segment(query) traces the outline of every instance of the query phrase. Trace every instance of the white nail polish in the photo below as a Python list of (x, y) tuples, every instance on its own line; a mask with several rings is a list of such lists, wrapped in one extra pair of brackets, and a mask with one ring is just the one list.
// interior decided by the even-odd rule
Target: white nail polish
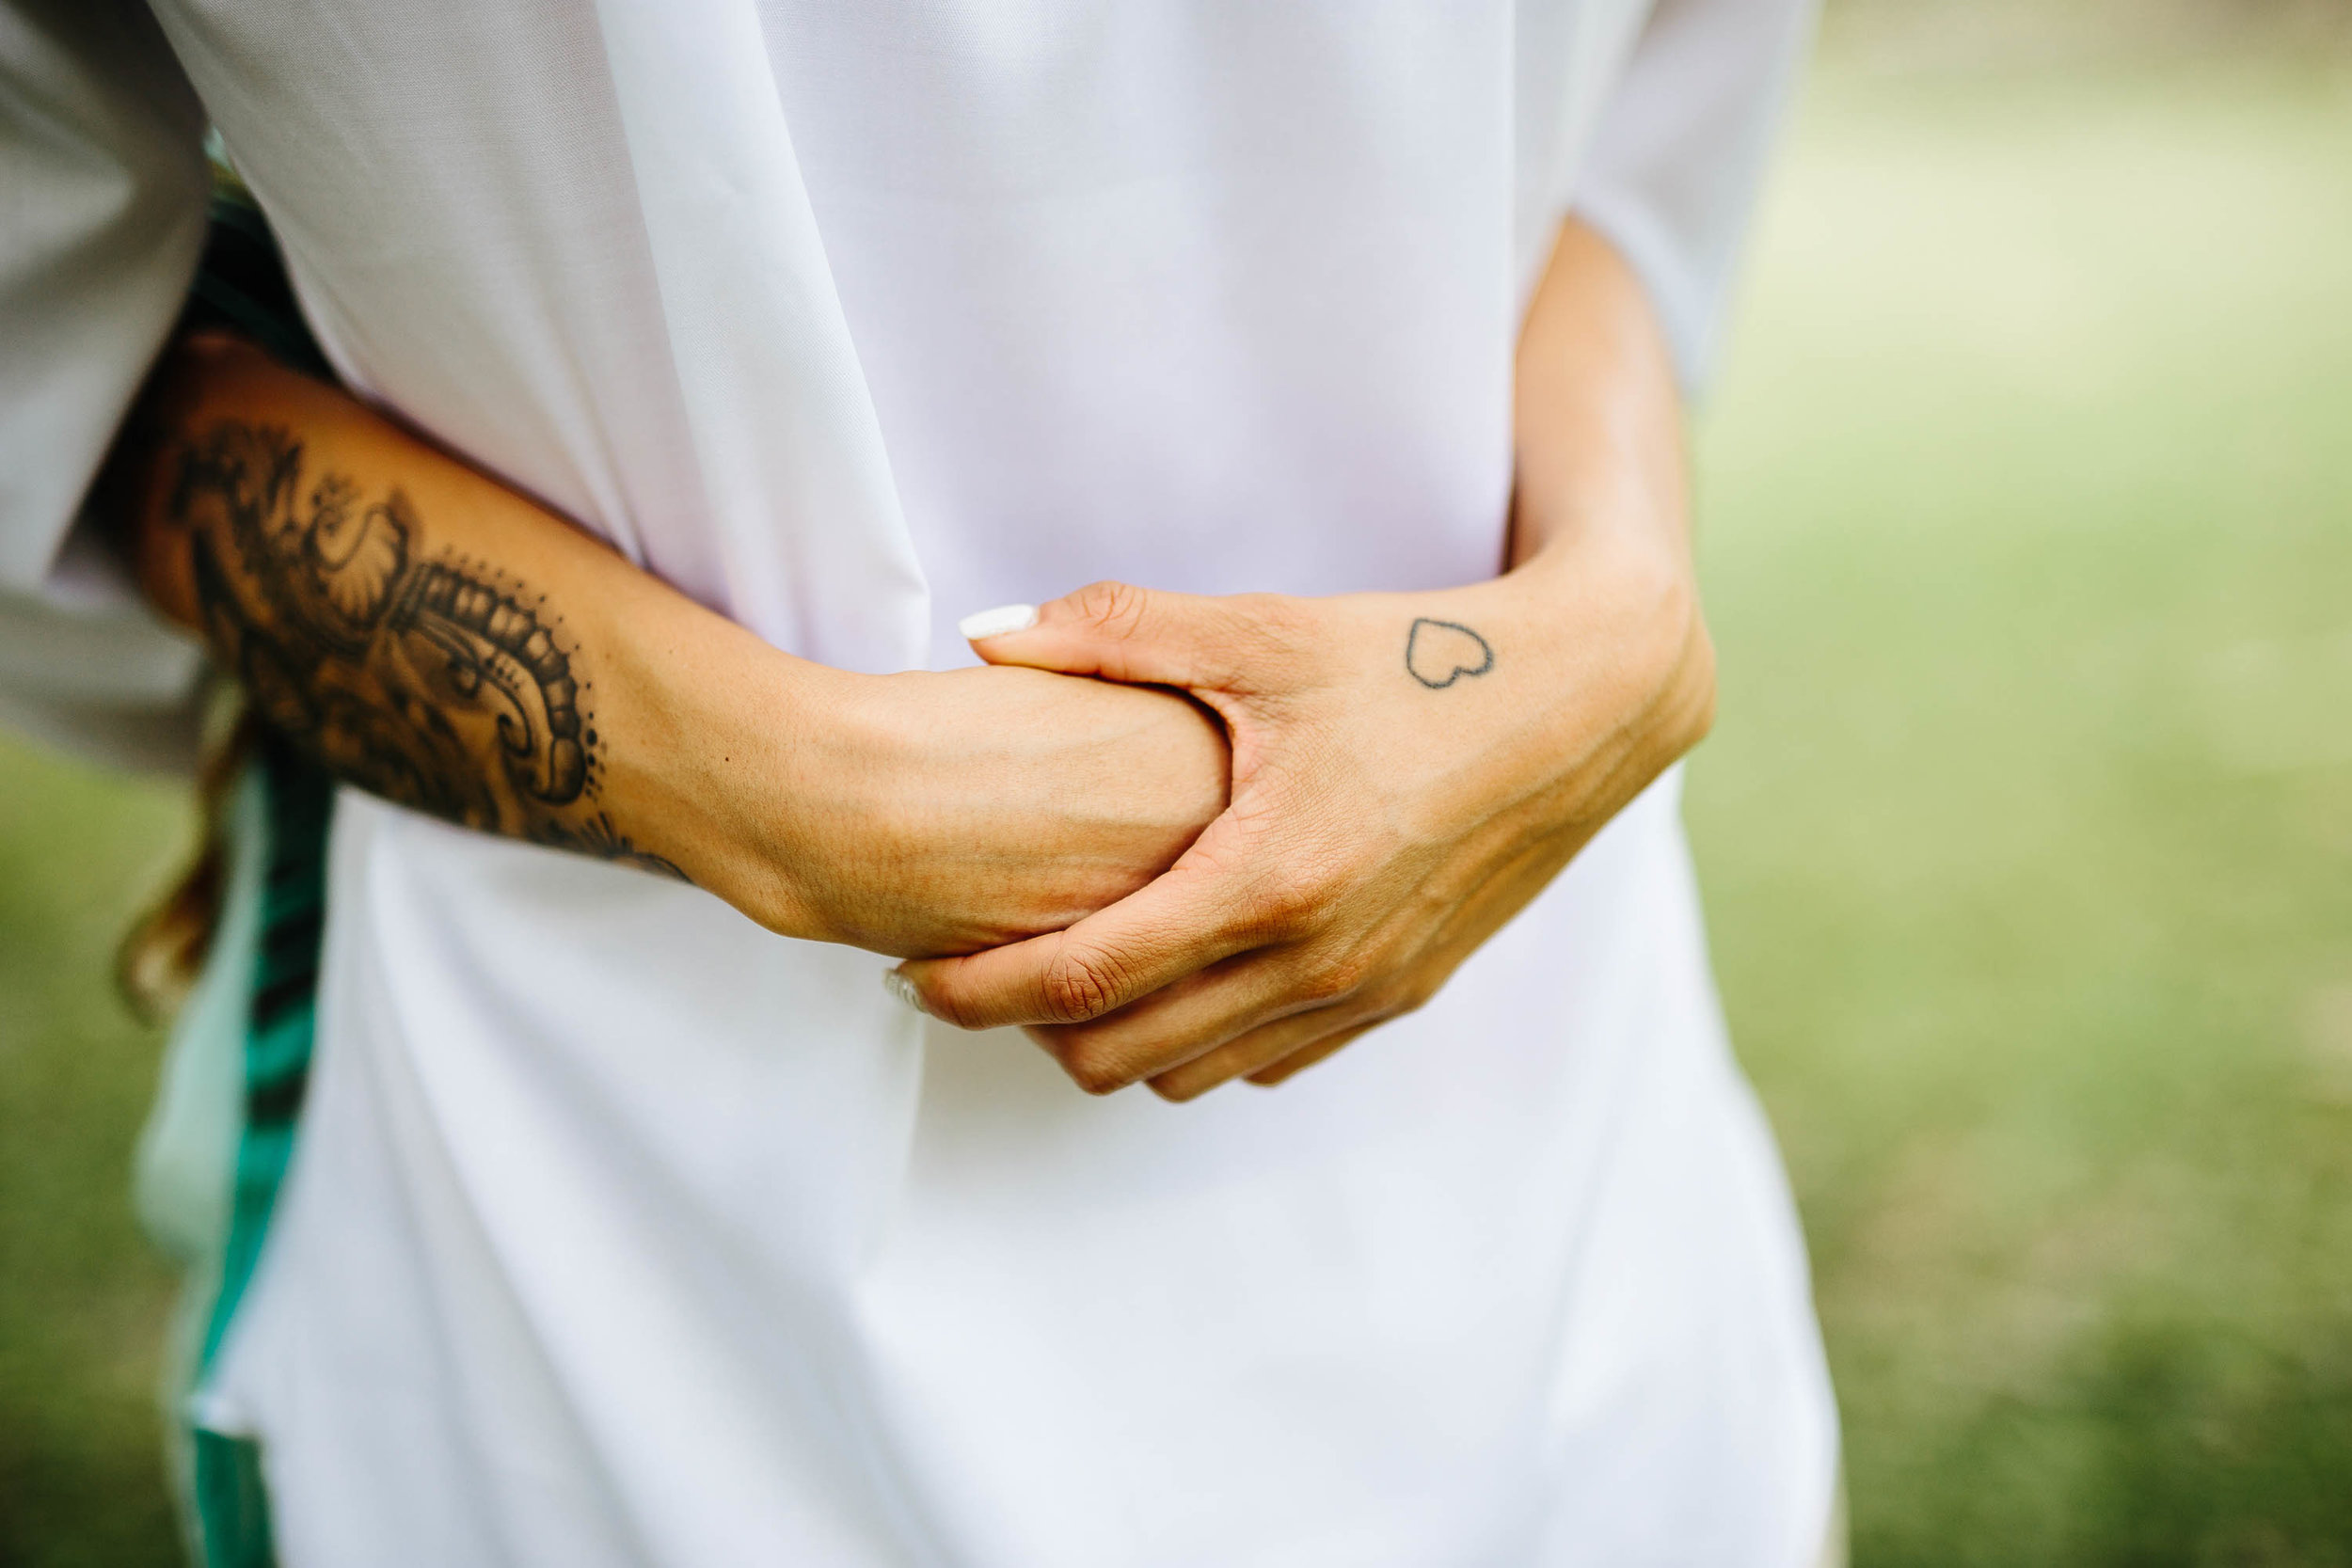
[(968, 641), (977, 641), (1025, 630), (1034, 626), (1038, 618), (1037, 609), (1034, 605), (1015, 604), (977, 612), (962, 619), (958, 626), (959, 633)]
[(923, 1013), (927, 1011), (914, 984), (907, 976), (894, 968), (882, 973), (884, 988), (894, 999), (917, 1013)]

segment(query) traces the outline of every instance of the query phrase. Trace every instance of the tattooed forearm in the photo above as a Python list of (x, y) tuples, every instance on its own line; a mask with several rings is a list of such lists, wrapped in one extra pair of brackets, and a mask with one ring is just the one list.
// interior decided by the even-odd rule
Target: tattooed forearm
[(1415, 619), (1408, 631), (1405, 663), (1409, 673), (1423, 686), (1438, 690), (1454, 685), (1459, 678), (1484, 675), (1493, 668), (1495, 656), (1491, 647), (1480, 634), (1465, 626), (1423, 617)]
[(585, 705), (585, 690), (544, 600), (463, 559), (426, 559), (421, 521), (399, 488), (371, 499), (342, 474), (306, 477), (302, 445), (283, 430), (231, 420), (215, 423), (180, 451), (167, 507), (171, 523), (187, 533), (202, 630), (262, 718), (344, 779), (391, 800), (471, 827), (682, 876), (671, 862), (638, 849), (598, 803), (599, 738)]

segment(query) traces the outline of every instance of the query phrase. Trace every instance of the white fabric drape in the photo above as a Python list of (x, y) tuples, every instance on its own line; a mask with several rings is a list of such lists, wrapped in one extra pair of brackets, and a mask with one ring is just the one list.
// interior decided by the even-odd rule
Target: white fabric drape
[[(1087, 1100), (1017, 1035), (953, 1036), (895, 1009), (870, 955), (773, 938), (694, 890), (450, 828), (346, 792), (334, 841), (317, 1064), (278, 1223), (205, 1410), (262, 1441), (289, 1564), (1325, 1565), (1673, 1563), (1787, 1568), (1814, 1559), (1837, 1447), (1795, 1220), (1770, 1141), (1723, 1038), (1670, 779), (1633, 806), (1431, 1004), (1279, 1092)], [(937, 0), (155, 2), (155, 25), (132, 8), (0, 6), (0, 686), (61, 735), (82, 715), (168, 712), (189, 666), (162, 633), (119, 634), (139, 679), (53, 657), (8, 631), (97, 592), (65, 548), (82, 489), (179, 300), (201, 223), (196, 126), (209, 117), (273, 222), (318, 338), (347, 383), (785, 649), (863, 670), (963, 661), (955, 616), (1115, 576), (1169, 589), (1318, 594), (1458, 584), (1497, 570), (1511, 475), (1510, 367), (1519, 306), (1564, 211), (1591, 215), (1640, 268), (1693, 385), (1716, 340), (1734, 254), (1807, 19), (1794, 0)]]

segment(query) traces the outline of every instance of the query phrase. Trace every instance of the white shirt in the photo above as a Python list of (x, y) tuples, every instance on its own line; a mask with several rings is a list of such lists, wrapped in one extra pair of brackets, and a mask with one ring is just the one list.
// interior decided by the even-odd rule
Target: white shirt
[[(1018, 1035), (957, 1036), (897, 1007), (870, 954), (776, 938), (694, 889), (452, 828), (345, 791), (335, 829), (316, 1068), (279, 1217), (208, 1407), (262, 1440), (282, 1556), (302, 1564), (969, 1564), (978, 1568), (1805, 1563), (1819, 1547), (1836, 1465), (1835, 1422), (1785, 1180), (1718, 1019), (1671, 778), (1628, 811), (1431, 1003), (1279, 1091), (1086, 1099)], [(1510, 480), (1510, 372), (1518, 311), (1571, 203), (1620, 244), (1650, 287), (1688, 377), (1706, 363), (1739, 234), (1806, 20), (1794, 0), (510, 0), (155, 1), (154, 11), (16, 0), (0, 16), (9, 232), (0, 236), (0, 699), (22, 723), (153, 754), (188, 655), (135, 625), (67, 537), (81, 492), (180, 298), (202, 228), (196, 135), (209, 119), (274, 223), (312, 326), (346, 382), (784, 649), (865, 671), (965, 662), (955, 617), (1109, 577), (1199, 593), (1434, 588), (1495, 573)]]

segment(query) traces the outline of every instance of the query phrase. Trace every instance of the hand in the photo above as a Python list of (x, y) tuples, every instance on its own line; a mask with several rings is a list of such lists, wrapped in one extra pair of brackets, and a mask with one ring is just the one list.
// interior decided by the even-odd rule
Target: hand
[(701, 742), (699, 753), (771, 759), (771, 765), (714, 775), (695, 794), (725, 807), (727, 854), (698, 856), (698, 867), (724, 861), (722, 893), (773, 928), (897, 956), (966, 953), (1063, 927), (1136, 891), (1169, 866), (1224, 805), (1228, 762), (1221, 730), (1207, 712), (1175, 693), (1011, 668), (847, 676), (794, 661), (787, 676), (804, 684), (791, 700), (744, 704), (731, 739)]
[(968, 1028), (1025, 1023), (1084, 1088), (1103, 1093), (1140, 1081), (1179, 1101), (1236, 1077), (1273, 1084), (1427, 1000), (1468, 956), (1542, 889), (1607, 820), (1705, 733), (1712, 713), (1712, 659), (1683, 550), (1637, 531), (1591, 531), (1494, 582), (1449, 592), (1310, 599), (1263, 595), (1203, 599), (1103, 583), (1041, 608), (1033, 627), (976, 642), (988, 660), (1181, 688), (1216, 709), (1229, 728), (1232, 768), (1230, 804), (1161, 879), (1067, 929), (971, 956), (907, 964), (899, 971), (925, 1009)]
[(1168, 1097), (1184, 1099), (1236, 1076), (1273, 1084), (1426, 1000), (1479, 944), (1528, 902), (1622, 806), (1704, 734), (1713, 714), (1713, 660), (1692, 579), (1679, 393), (1661, 326), (1633, 271), (1596, 230), (1569, 218), (1522, 325), (1514, 385), (1517, 468), (1508, 575), (1472, 588), (1421, 594), (1194, 599), (1104, 584), (1043, 609), (1032, 628), (976, 642), (986, 658), (1187, 689), (1225, 718), (1232, 748), (1231, 804), (1165, 877), (1067, 930), (969, 957), (900, 966), (903, 982), (929, 1010), (967, 1026), (1025, 1022), (1083, 1087), (1104, 1092), (1141, 1079)]
[(1223, 804), (1227, 757), (1216, 721), (1180, 696), (1017, 669), (853, 676), (787, 655), (628, 563), (519, 493), (423, 444), (340, 391), (292, 373), (237, 339), (201, 334), (176, 343), (109, 469), (105, 502), (150, 599), (167, 615), (206, 636), (222, 666), (240, 674), (260, 715), (340, 777), (405, 805), (478, 829), (690, 879), (780, 933), (856, 943), (898, 956), (970, 951), (1062, 927), (1137, 888), (1168, 865)]

